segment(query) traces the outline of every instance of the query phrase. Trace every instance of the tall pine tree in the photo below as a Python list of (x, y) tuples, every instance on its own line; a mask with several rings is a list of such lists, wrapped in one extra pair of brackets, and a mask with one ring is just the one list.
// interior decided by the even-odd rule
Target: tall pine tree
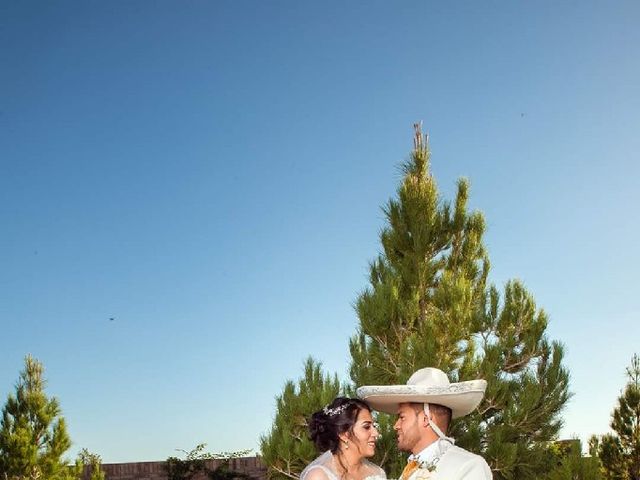
[[(354, 385), (403, 384), (415, 370), (427, 366), (441, 368), (453, 382), (483, 377), (489, 383), (482, 405), (471, 415), (455, 421), (451, 431), (461, 445), (484, 456), (491, 466), (496, 479), (523, 479), (536, 478), (548, 472), (552, 464), (547, 442), (555, 438), (561, 426), (559, 414), (568, 398), (568, 374), (562, 365), (563, 350), (561, 344), (546, 339), (547, 316), (519, 281), (508, 281), (501, 296), (496, 287), (486, 285), (490, 262), (482, 240), (485, 224), (482, 213), (467, 211), (469, 188), (467, 181), (459, 180), (454, 206), (440, 198), (435, 180), (430, 172), (428, 140), (416, 125), (414, 149), (404, 168), (404, 177), (395, 197), (383, 208), (387, 223), (380, 236), (383, 251), (370, 267), (370, 284), (357, 299), (356, 308), (359, 320), (358, 333), (349, 341), (352, 360), (350, 371)], [(392, 421), (381, 413), (380, 422), (384, 432), (377, 458), (392, 476), (398, 476), (402, 461), (396, 449)]]
[(45, 391), (44, 366), (30, 355), (25, 358), (25, 365), (17, 383), (15, 395), (9, 394), (6, 404), (3, 409), (0, 427), (0, 478), (8, 480), (67, 480), (74, 475), (73, 470), (67, 466), (62, 457), (71, 444), (57, 399), (47, 397)]
[(614, 432), (603, 436), (599, 442), (594, 437), (592, 440), (602, 465), (606, 480), (640, 480), (640, 358), (636, 353), (632, 358), (631, 364), (627, 369), (628, 382), (618, 401), (618, 406), (614, 409), (610, 426)]
[[(487, 284), (490, 263), (483, 241), (485, 222), (481, 212), (468, 212), (469, 183), (465, 180), (459, 180), (454, 205), (440, 198), (436, 183), (430, 172), (428, 141), (416, 125), (413, 153), (403, 167), (404, 176), (396, 194), (383, 208), (387, 223), (381, 233), (382, 254), (370, 264), (369, 285), (356, 300), (359, 329), (351, 339), (350, 392), (358, 385), (403, 384), (415, 370), (427, 366), (440, 367), (453, 382), (481, 378), (489, 382), (482, 405), (473, 414), (454, 422), (450, 432), (461, 445), (484, 456), (492, 467), (495, 479), (532, 479), (548, 475), (558, 463), (549, 447), (561, 427), (560, 412), (568, 399), (568, 374), (562, 364), (563, 350), (561, 345), (546, 338), (547, 315), (537, 307), (533, 298), (520, 281), (508, 281), (501, 296), (497, 288)], [(273, 472), (282, 471), (283, 477), (296, 478), (311, 456), (306, 438), (300, 427), (311, 412), (332, 400), (330, 395), (306, 408), (290, 381), (278, 401), (276, 418), (272, 431), (263, 441), (263, 457)], [(392, 417), (381, 413), (378, 418), (383, 433), (377, 449), (376, 461), (383, 466), (391, 477), (397, 477), (404, 461), (397, 450)], [(322, 383), (306, 381), (313, 389), (327, 393)], [(320, 371), (308, 378), (320, 378)], [(304, 396), (313, 396), (312, 391), (305, 391)], [(297, 449), (305, 454), (292, 454)]]

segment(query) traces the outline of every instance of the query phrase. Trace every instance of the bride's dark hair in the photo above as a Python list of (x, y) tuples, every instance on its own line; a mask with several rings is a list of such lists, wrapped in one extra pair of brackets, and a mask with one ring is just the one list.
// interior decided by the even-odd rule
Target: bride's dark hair
[(320, 452), (329, 450), (333, 453), (337, 453), (340, 443), (339, 435), (348, 431), (351, 432), (356, 421), (359, 411), (363, 409), (371, 411), (369, 406), (361, 400), (344, 397), (336, 397), (332, 403), (317, 412), (313, 413), (308, 423), (310, 437)]

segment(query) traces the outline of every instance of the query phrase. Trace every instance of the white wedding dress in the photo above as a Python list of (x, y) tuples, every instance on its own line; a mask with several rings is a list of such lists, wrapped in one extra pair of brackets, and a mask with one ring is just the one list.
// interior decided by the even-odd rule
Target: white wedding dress
[[(301, 473), (300, 480), (307, 480), (307, 478), (311, 473), (315, 473), (311, 477), (315, 480), (323, 477), (317, 477), (317, 472), (321, 471), (328, 480), (342, 480), (336, 470), (332, 453), (328, 450), (310, 463)], [(365, 459), (363, 463), (365, 469), (363, 477), (364, 479), (371, 477), (377, 480), (386, 479), (386, 475), (383, 469), (371, 462)]]

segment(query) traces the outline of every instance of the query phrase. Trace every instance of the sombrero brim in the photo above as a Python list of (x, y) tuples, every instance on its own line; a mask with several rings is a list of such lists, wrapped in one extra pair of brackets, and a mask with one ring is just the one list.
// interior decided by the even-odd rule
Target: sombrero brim
[(400, 403), (430, 403), (442, 405), (452, 410), (452, 419), (467, 415), (473, 411), (480, 403), (484, 395), (488, 383), (484, 380), (473, 380), (441, 386), (402, 385), (380, 386), (364, 386), (357, 389), (357, 395), (374, 409), (385, 413), (396, 414)]

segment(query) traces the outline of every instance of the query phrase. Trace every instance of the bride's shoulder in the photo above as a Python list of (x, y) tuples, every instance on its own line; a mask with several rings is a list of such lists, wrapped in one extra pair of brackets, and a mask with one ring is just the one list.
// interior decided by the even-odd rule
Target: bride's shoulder
[(337, 480), (334, 473), (330, 467), (332, 459), (331, 451), (327, 451), (310, 463), (303, 471), (300, 477), (301, 480)]
[(321, 465), (315, 465), (307, 467), (303, 473), (301, 477), (302, 480), (330, 480), (330, 477), (325, 467)]
[(386, 474), (384, 470), (379, 466), (378, 465), (367, 460), (366, 459), (366, 463), (369, 471), (372, 472), (366, 477), (372, 477), (377, 479), (382, 478), (382, 479), (386, 479)]

